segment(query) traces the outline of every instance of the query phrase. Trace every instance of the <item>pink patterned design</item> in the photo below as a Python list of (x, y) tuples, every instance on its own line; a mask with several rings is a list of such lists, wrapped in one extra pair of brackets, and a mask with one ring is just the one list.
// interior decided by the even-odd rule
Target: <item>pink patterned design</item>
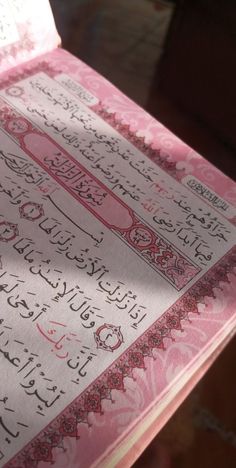
[(42, 55), (29, 63), (17, 68), (17, 72), (13, 71), (9, 71), (2, 77), (0, 87), (3, 88), (17, 81), (37, 72), (42, 71), (53, 77), (62, 72), (67, 74), (76, 81), (86, 88), (99, 99), (102, 108), (107, 115), (109, 114), (110, 124), (125, 126), (126, 132), (133, 136), (133, 140), (137, 138), (140, 143), (140, 149), (142, 144), (147, 146), (150, 152), (155, 150), (155, 157), (159, 157), (170, 163), (171, 167), (177, 170), (177, 177), (182, 174), (186, 175), (190, 174), (196, 177), (230, 203), (236, 206), (236, 190), (235, 183), (228, 177), (221, 172), (190, 147), (121, 92), (104, 78), (84, 63), (73, 56), (63, 49), (55, 49), (53, 52)]
[(199, 315), (199, 306), (211, 298), (216, 298), (216, 289), (221, 289), (222, 282), (229, 283), (229, 277), (236, 264), (236, 248), (234, 248), (215, 266), (168, 310), (108, 369), (77, 399), (55, 420), (12, 461), (7, 464), (7, 468), (30, 468), (37, 467), (39, 462), (53, 463), (54, 449), (59, 448), (65, 451), (66, 449), (63, 443), (65, 438), (79, 438), (79, 427), (82, 423), (89, 426), (89, 420), (92, 414), (103, 414), (103, 400), (113, 401), (113, 393), (119, 391), (124, 392), (127, 378), (135, 379), (135, 370), (140, 369), (146, 369), (148, 359), (161, 357), (163, 351), (168, 349), (168, 342), (175, 341), (174, 332), (184, 331), (184, 323), (191, 323), (190, 317)]
[[(202, 270), (175, 250), (169, 243), (147, 225), (120, 199), (68, 153), (47, 135), (33, 126), (34, 125), (13, 108), (8, 105), (4, 100), (0, 99), (1, 116), (0, 121), (6, 132), (19, 142), (22, 149), (35, 161), (69, 193), (104, 224), (129, 245), (131, 245), (134, 251), (154, 269), (165, 277), (178, 291), (185, 286)], [(84, 196), (84, 187), (86, 192)]]
[[(211, 188), (230, 203), (236, 206), (236, 187), (234, 182), (206, 160), (200, 155), (149, 114), (132, 101), (104, 78), (84, 63), (73, 56), (64, 50), (56, 50), (51, 54), (40, 57), (40, 61), (45, 61), (52, 67), (64, 73), (68, 73), (69, 76), (80, 83), (98, 98), (106, 112), (112, 115), (116, 122), (126, 126), (135, 137), (142, 138), (150, 150), (157, 150), (162, 157), (176, 166), (177, 171), (183, 171), (185, 175), (189, 174), (193, 175)], [(36, 65), (34, 60), (32, 66)]]
[(144, 259), (155, 269), (162, 273), (179, 291), (201, 270), (197, 266), (192, 264), (173, 249), (173, 247), (143, 223), (137, 217), (133, 216), (133, 223), (131, 227), (125, 231), (121, 232), (121, 237), (134, 249), (139, 252)]
[[(41, 53), (49, 51), (58, 46), (60, 40), (55, 27), (48, 0), (41, 0), (40, 4), (27, 0), (18, 4), (17, 0), (15, 0), (12, 6), (9, 3), (9, 12), (11, 17), (14, 18), (16, 28), (18, 32), (18, 40), (12, 43), (0, 47), (0, 62), (1, 72), (7, 71), (19, 64), (38, 56)], [(19, 16), (18, 9), (20, 9), (20, 14)]]
[[(221, 334), (226, 329), (229, 337), (235, 324), (236, 286), (235, 272), (236, 252), (234, 248), (183, 296), (155, 323), (145, 332), (129, 350), (102, 375), (57, 418), (29, 444), (10, 462), (6, 466), (10, 468), (46, 468), (54, 461), (56, 468), (73, 467), (84, 468), (96, 463), (102, 465), (108, 454), (119, 450), (119, 445), (140, 422), (150, 409), (159, 403), (172, 387), (174, 380), (184, 374), (204, 351), (217, 340), (222, 343)], [(56, 50), (51, 53), (40, 57), (40, 62), (36, 59), (26, 66), (18, 67), (16, 75), (9, 73), (4, 76), (3, 88), (33, 72), (44, 71), (52, 76), (55, 70), (69, 74), (74, 80), (79, 82), (99, 99), (104, 117), (121, 132), (125, 128), (126, 135), (139, 145), (143, 145), (145, 154), (149, 152), (157, 156), (156, 162), (163, 167), (160, 158), (170, 163), (174, 174), (192, 174), (230, 203), (236, 204), (236, 184), (215, 168), (162, 125), (131, 101), (106, 80), (80, 61), (63, 50)], [(132, 465), (132, 456), (128, 460), (122, 467)], [(201, 370), (195, 380), (195, 384), (205, 371)], [(174, 403), (176, 408), (180, 400), (179, 393)]]
[(160, 150), (151, 148), (146, 142), (145, 144), (145, 138), (135, 135), (130, 129), (130, 125), (126, 124), (123, 124), (117, 119), (115, 114), (110, 112), (101, 103), (93, 107), (93, 111), (97, 113), (104, 120), (129, 141), (140, 151), (165, 171), (171, 176), (180, 181), (185, 174), (184, 170), (180, 169), (177, 169), (177, 166), (175, 162), (171, 161), (165, 156), (162, 155)]
[[(93, 111), (135, 146), (139, 150), (160, 167), (177, 180), (181, 180), (185, 173), (183, 169), (177, 169), (176, 164), (164, 155), (161, 155), (161, 151), (157, 149), (153, 149), (150, 145), (145, 142), (145, 138), (138, 136), (131, 131), (129, 124), (122, 123), (117, 119), (115, 114), (107, 110), (102, 103), (100, 103), (92, 107)], [(6, 93), (12, 95), (10, 94), (16, 95), (17, 91), (19, 96), (19, 91), (17, 86), (13, 86), (20, 80), (22, 80), (39, 72), (43, 72), (53, 79), (55, 77), (63, 71), (58, 68), (55, 68), (45, 61), (42, 61), (33, 66), (25, 67), (20, 72), (13, 73), (0, 83), (0, 89), (7, 88)]]
[(52, 78), (57, 75), (60, 71), (54, 68), (48, 63), (45, 61), (40, 61), (33, 66), (30, 64), (22, 66), (22, 68), (18, 67), (16, 71), (9, 73), (5, 73), (3, 77), (0, 82), (0, 89), (10, 88), (6, 93), (11, 95), (11, 89), (15, 88), (19, 88), (17, 85), (15, 86), (16, 83), (28, 77), (40, 72), (44, 72), (45, 73)]
[(23, 25), (19, 25), (18, 28), (19, 35), (20, 39), (16, 43), (10, 44), (2, 49), (0, 52), (0, 66), (2, 62), (7, 60), (9, 56), (16, 60), (17, 57), (22, 50), (29, 52), (31, 52), (33, 49), (35, 45), (33, 41), (31, 39), (29, 35), (29, 30), (28, 32), (29, 25), (25, 24)]

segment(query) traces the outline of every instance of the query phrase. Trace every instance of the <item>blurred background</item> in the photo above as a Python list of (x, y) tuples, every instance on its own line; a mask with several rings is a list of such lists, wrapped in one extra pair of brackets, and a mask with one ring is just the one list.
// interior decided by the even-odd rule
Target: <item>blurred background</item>
[[(206, 158), (232, 178), (236, 179), (236, 163), (235, 159), (236, 135), (236, 0), (58, 0), (50, 0), (58, 31), (62, 39), (62, 46), (99, 72)], [(235, 352), (236, 344), (234, 339), (218, 359), (202, 381), (136, 463), (135, 468), (145, 467), (150, 468), (232, 468), (236, 468), (236, 405)]]

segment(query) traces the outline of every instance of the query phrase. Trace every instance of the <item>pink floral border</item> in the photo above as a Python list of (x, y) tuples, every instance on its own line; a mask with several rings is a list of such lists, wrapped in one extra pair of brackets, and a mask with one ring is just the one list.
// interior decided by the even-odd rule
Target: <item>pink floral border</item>
[(16, 59), (18, 54), (22, 51), (26, 51), (28, 52), (32, 51), (35, 46), (35, 44), (30, 37), (29, 32), (28, 32), (30, 27), (27, 23), (23, 25), (19, 24), (17, 26), (16, 24), (19, 35), (19, 39), (15, 42), (4, 47), (0, 50), (0, 65), (3, 60), (8, 58), (11, 57), (15, 59)]
[[(144, 137), (139, 137), (130, 129), (130, 125), (121, 123), (116, 117), (114, 112), (110, 112), (100, 101), (98, 104), (90, 108), (100, 117), (115, 129), (145, 155), (171, 176), (180, 181), (185, 174), (184, 169), (177, 169), (176, 162), (170, 160), (167, 156), (163, 156), (160, 154), (160, 150), (151, 148), (151, 146), (146, 143)], [(0, 85), (0, 90), (11, 86), (19, 81), (42, 71), (53, 78), (64, 71), (49, 64), (45, 61), (40, 61), (36, 65), (22, 68), (20, 72), (18, 71), (7, 76), (6, 79), (1, 80)]]
[(108, 111), (102, 103), (100, 103), (97, 105), (92, 107), (92, 110), (112, 127), (125, 138), (129, 141), (140, 151), (147, 157), (155, 163), (162, 169), (175, 179), (179, 181), (184, 177), (185, 173), (184, 169), (177, 169), (176, 162), (170, 160), (165, 156), (161, 156), (160, 150), (151, 148), (152, 147), (145, 142), (145, 138), (138, 136), (130, 130), (130, 126), (127, 124), (123, 124), (116, 118), (115, 113)]
[[(236, 248), (234, 247), (186, 293), (171, 307), (111, 366), (77, 398), (33, 440), (10, 461), (5, 466), (9, 468), (36, 468), (40, 462), (52, 464), (55, 460), (56, 448), (66, 452), (66, 442), (70, 439), (78, 440), (80, 429), (82, 423), (90, 427), (91, 421), (90, 415), (103, 414), (103, 402), (108, 401), (113, 402), (113, 391), (125, 392), (126, 378), (134, 379), (134, 370), (139, 369), (145, 369), (149, 358), (168, 349), (168, 343), (174, 342), (173, 331), (184, 331), (184, 324), (191, 323), (191, 314), (195, 316), (199, 315), (199, 305), (207, 302), (207, 298), (215, 298), (215, 289), (222, 289), (222, 283), (230, 283), (229, 275), (234, 273), (233, 269), (236, 264)], [(166, 157), (161, 156), (159, 150), (154, 150), (144, 142), (143, 138), (137, 136), (130, 130), (130, 126), (121, 124), (114, 114), (106, 110), (103, 106), (99, 105), (94, 110), (113, 126), (139, 149), (171, 175), (179, 180), (183, 175), (183, 171), (177, 170), (175, 162), (168, 161)], [(5, 87), (38, 71), (44, 71), (52, 77), (61, 72), (45, 62), (29, 68), (24, 68), (22, 72), (8, 77), (0, 86)]]
[(154, 351), (164, 351), (168, 345), (168, 340), (174, 340), (172, 333), (176, 330), (183, 330), (183, 323), (191, 322), (190, 314), (199, 314), (198, 305), (203, 304), (206, 298), (215, 298), (214, 289), (221, 288), (221, 283), (229, 283), (228, 275), (234, 272), (236, 261), (236, 247), (234, 247), (208, 272), (187, 292), (156, 321), (131, 347), (76, 399), (43, 431), (32, 441), (11, 461), (6, 464), (6, 468), (36, 468), (40, 462), (53, 463), (54, 459), (53, 451), (56, 447), (66, 452), (63, 442), (66, 437), (79, 439), (79, 423), (90, 425), (89, 415), (93, 413), (103, 414), (103, 400), (109, 400), (113, 403), (112, 390), (125, 391), (125, 378), (134, 378), (133, 373), (135, 369), (145, 369), (145, 359), (154, 357)]
[[(97, 211), (73, 190), (73, 184), (67, 184), (45, 163), (43, 158), (38, 154), (30, 149), (25, 142), (26, 137), (33, 139), (34, 136), (38, 138), (47, 139), (48, 142), (59, 150), (67, 162), (73, 163), (73, 167), (77, 166), (82, 172), (96, 183), (97, 187), (101, 187), (109, 197), (110, 209), (115, 210), (118, 205), (124, 214), (128, 213), (129, 217), (129, 225), (123, 226), (112, 222), (112, 230), (123, 240), (132, 247), (135, 253), (145, 260), (147, 264), (164, 276), (167, 281), (179, 291), (189, 283), (202, 269), (193, 263), (190, 259), (182, 255), (162, 237), (143, 222), (134, 211), (129, 208), (120, 198), (115, 195), (66, 151), (57, 144), (47, 135), (40, 131), (29, 121), (4, 100), (0, 99), (0, 108), (1, 112), (0, 121), (6, 132), (19, 142), (22, 149), (66, 190), (88, 210), (110, 229), (109, 216), (107, 217), (106, 209)], [(132, 138), (131, 132), (126, 136), (137, 145), (140, 141), (136, 138)], [(135, 237), (146, 236), (139, 245)], [(10, 92), (10, 89), (19, 90), (21, 88), (16, 86), (11, 88), (7, 88), (6, 92)], [(17, 126), (17, 131), (15, 131), (15, 123)]]
[(6, 5), (6, 8), (11, 16), (18, 32), (18, 36), (14, 42), (7, 43), (0, 48), (0, 72), (9, 72), (15, 67), (20, 65), (44, 53), (51, 51), (60, 44), (60, 38), (57, 33), (50, 5), (48, 0), (41, 0), (37, 2), (30, 0), (14, 0), (14, 5)]

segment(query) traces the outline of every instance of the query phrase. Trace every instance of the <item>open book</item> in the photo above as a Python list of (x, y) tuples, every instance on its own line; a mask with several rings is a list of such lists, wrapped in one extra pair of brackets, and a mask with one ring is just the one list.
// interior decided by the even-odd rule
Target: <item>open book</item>
[(52, 462), (57, 467), (130, 466), (139, 453), (163, 425), (233, 334), (236, 322), (236, 279), (234, 275), (236, 260), (236, 184), (200, 156), (93, 70), (58, 46), (59, 40), (47, 0), (0, 0), (0, 239), (0, 358), (1, 372), (0, 395), (0, 466), (15, 468), (48, 467)]

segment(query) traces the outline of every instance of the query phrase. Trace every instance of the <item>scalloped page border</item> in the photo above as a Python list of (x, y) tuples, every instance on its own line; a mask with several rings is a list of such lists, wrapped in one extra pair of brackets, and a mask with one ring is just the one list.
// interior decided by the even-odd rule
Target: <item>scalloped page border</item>
[[(79, 424), (85, 424), (89, 427), (90, 423), (89, 419), (92, 414), (103, 415), (103, 401), (113, 402), (113, 393), (124, 392), (127, 378), (135, 379), (134, 373), (141, 369), (145, 369), (149, 359), (156, 359), (156, 355), (168, 349), (168, 343), (174, 340), (173, 333), (188, 328), (183, 326), (183, 322), (191, 322), (189, 314), (199, 315), (199, 305), (207, 302), (207, 298), (216, 298), (214, 289), (222, 289), (220, 283), (230, 283), (229, 277), (233, 272), (236, 261), (236, 248), (233, 248), (185, 294), (170, 308), (109, 368), (94, 382), (33, 440), (10, 461), (5, 466), (11, 468), (36, 468), (40, 462), (40, 467), (55, 462), (55, 455), (60, 457), (60, 451), (66, 451), (66, 441), (71, 438), (75, 440), (79, 439)], [(120, 123), (117, 113), (106, 110), (107, 106), (101, 103), (96, 112), (105, 119), (106, 112), (110, 124), (113, 123), (118, 131), (167, 172), (178, 180), (182, 177), (185, 171), (177, 169), (177, 163), (167, 157), (163, 157), (158, 149), (153, 149), (151, 145), (146, 143), (144, 137), (132, 131), (132, 126), (125, 123)], [(5, 87), (38, 71), (44, 71), (51, 76), (65, 71), (69, 73), (68, 68), (61, 64), (60, 69), (55, 68), (50, 60), (50, 56), (66, 55), (66, 62), (69, 56), (63, 51), (56, 51), (49, 55), (49, 63), (45, 60), (42, 68), (42, 62), (33, 67), (29, 66), (13, 75), (9, 74), (6, 80), (2, 80), (1, 87)], [(93, 74), (99, 76), (88, 67), (69, 55), (78, 68), (89, 70)], [(105, 79), (101, 77), (105, 84), (114, 89)], [(136, 111), (140, 112), (139, 108), (134, 104)], [(171, 133), (166, 129), (167, 135)], [(33, 60), (32, 64), (38, 61)]]

